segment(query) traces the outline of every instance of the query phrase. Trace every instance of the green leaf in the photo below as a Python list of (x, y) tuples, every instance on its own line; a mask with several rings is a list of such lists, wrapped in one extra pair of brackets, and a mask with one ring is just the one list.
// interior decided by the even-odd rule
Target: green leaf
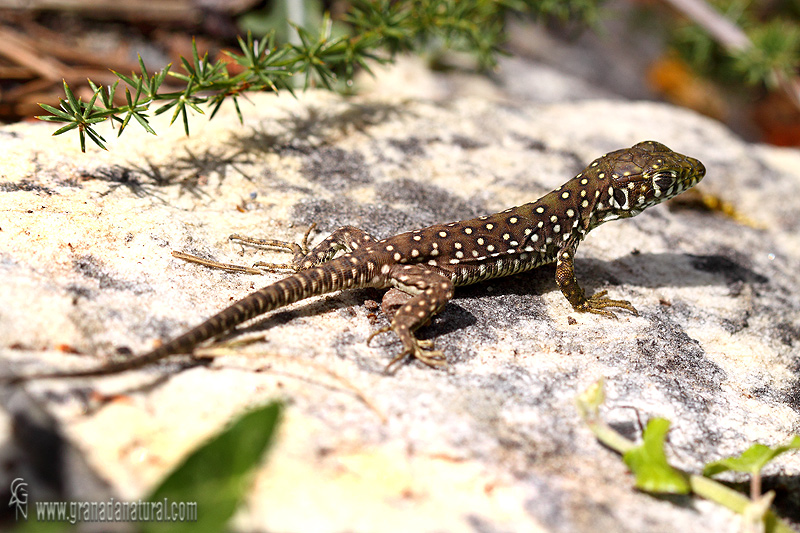
[(223, 531), (227, 523), (249, 491), (255, 469), (272, 443), (275, 430), (282, 408), (280, 402), (274, 402), (245, 414), (227, 428), (191, 453), (162, 483), (147, 499), (152, 502), (162, 502), (166, 498), (168, 502), (196, 502), (197, 522), (146, 523), (143, 532), (167, 531), (184, 531), (193, 533), (197, 531)]
[[(181, 101), (177, 100), (172, 100), (172, 101), (160, 107), (155, 111), (154, 115), (158, 116), (159, 115), (167, 111), (178, 104)], [(170, 124), (174, 121), (174, 116), (172, 120)]]
[(174, 72), (170, 71), (169, 74), (171, 76), (179, 79), (188, 83), (189, 82), (193, 80), (193, 78), (192, 77), (178, 72)]
[(133, 113), (134, 118), (138, 121), (141, 126), (149, 133), (153, 135), (157, 134), (149, 124), (146, 118), (146, 116), (140, 113)]
[(233, 100), (233, 101), (237, 115), (238, 116), (239, 122), (243, 124), (243, 117), (239, 104), (238, 100), (234, 95)]
[(101, 90), (96, 87), (95, 88), (89, 79), (92, 86), (93, 94), (90, 100), (86, 106), (86, 109), (84, 113), (84, 117), (86, 118), (91, 116), (92, 111), (94, 111), (95, 105), (94, 105), (98, 97)]
[(140, 54), (137, 54), (138, 58), (138, 62), (140, 67), (141, 74), (143, 79), (148, 79), (149, 75), (144, 62)]
[(73, 92), (69, 87), (66, 81), (67, 80), (63, 80), (63, 85), (65, 93), (68, 99), (69, 106), (74, 114), (80, 114), (81, 108), (80, 101), (76, 97)]
[(739, 456), (731, 457), (708, 463), (704, 468), (703, 474), (707, 476), (712, 476), (727, 471), (732, 471), (748, 473), (754, 475), (759, 473), (763, 467), (776, 457), (789, 451), (800, 449), (800, 436), (796, 435), (786, 444), (781, 446), (771, 447), (761, 444), (755, 444), (740, 454)]
[[(85, 129), (85, 132), (95, 144), (104, 150), (107, 150), (105, 144), (105, 139), (91, 128), (87, 126), (84, 130), (80, 130), (81, 135), (81, 139), (83, 142), (83, 133)], [(82, 142), (82, 151), (86, 152), (85, 151), (85, 146)]]
[(634, 474), (636, 478), (636, 487), (647, 492), (682, 494), (687, 494), (691, 490), (686, 476), (668, 464), (664, 450), (664, 441), (670, 425), (668, 420), (660, 418), (651, 419), (642, 435), (643, 441), (641, 445), (626, 452), (623, 456), (624, 461)]
[(76, 128), (80, 125), (76, 122), (72, 122), (60, 128), (53, 133), (53, 136), (59, 135)]
[(121, 124), (118, 132), (118, 136), (120, 136), (127, 126), (132, 116), (133, 111), (133, 106), (132, 99), (130, 91), (127, 86), (125, 89), (125, 95), (126, 97), (128, 110), (129, 110)]
[(116, 71), (115, 72), (112, 68), (111, 72), (131, 87), (135, 87), (137, 84), (137, 82), (133, 80), (137, 78), (134, 74), (132, 78)]
[(107, 90), (102, 91), (101, 95), (103, 100), (103, 103), (106, 109), (111, 109), (113, 106), (114, 97), (116, 93), (116, 90), (119, 84), (119, 79), (114, 81), (113, 85), (109, 85)]
[(151, 78), (148, 90), (150, 98), (154, 98), (156, 96), (161, 85), (168, 74), (172, 65), (170, 63), (160, 71)]
[(48, 121), (57, 121), (61, 122), (65, 121), (72, 122), (74, 118), (69, 114), (62, 110), (54, 107), (48, 104), (41, 103), (38, 105), (53, 115), (38, 116), (37, 119)]
[(182, 120), (184, 127), (184, 129), (186, 136), (190, 136), (188, 117), (188, 113), (185, 105), (181, 107)]
[[(193, 36), (192, 43), (192, 56), (194, 68), (195, 72), (201, 72), (203, 69), (197, 48), (196, 40)], [(205, 61), (202, 63), (205, 64)]]
[[(186, 58), (180, 56), (180, 59), (184, 69), (191, 80), (192, 79), (197, 80), (198, 76), (194, 64), (189, 62)], [(196, 53), (196, 48), (195, 51)]]
[(84, 122), (86, 125), (95, 124), (106, 121), (109, 118), (105, 115), (104, 111), (103, 114), (101, 114), (97, 115), (92, 118), (85, 119)]
[[(187, 99), (185, 103), (198, 113), (201, 114), (205, 114), (205, 112), (196, 104), (192, 101)], [(187, 129), (187, 133), (188, 135), (188, 131)]]

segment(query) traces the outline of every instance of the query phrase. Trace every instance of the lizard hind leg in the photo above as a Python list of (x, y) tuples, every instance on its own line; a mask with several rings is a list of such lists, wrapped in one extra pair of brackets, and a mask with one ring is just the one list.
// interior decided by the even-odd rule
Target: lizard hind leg
[(229, 236), (229, 240), (234, 240), (243, 243), (262, 247), (275, 248), (282, 251), (293, 254), (293, 259), (291, 263), (287, 264), (279, 264), (263, 262), (258, 262), (253, 266), (265, 268), (269, 270), (292, 270), (296, 271), (301, 270), (296, 266), (299, 260), (309, 254), (308, 240), (311, 233), (316, 227), (316, 223), (312, 223), (306, 231), (300, 243), (291, 242), (267, 238), (255, 238), (237, 234), (233, 234)]
[(431, 367), (442, 367), (447, 365), (447, 360), (443, 353), (434, 349), (433, 341), (420, 340), (415, 337), (414, 331), (429, 322), (447, 303), (453, 296), (453, 283), (447, 276), (421, 265), (395, 265), (390, 272), (392, 284), (403, 291), (413, 295), (394, 315), (390, 327), (400, 340), (403, 346), (402, 350), (386, 367), (387, 372), (391, 372), (393, 367), (409, 356)]
[(228, 238), (245, 243), (279, 249), (294, 254), (291, 263), (282, 265), (260, 262), (254, 265), (274, 270), (280, 270), (287, 269), (297, 271), (309, 269), (331, 260), (337, 252), (342, 251), (350, 252), (365, 244), (379, 240), (365, 231), (352, 226), (344, 226), (337, 229), (319, 244), (312, 249), (309, 246), (308, 242), (310, 234), (316, 226), (315, 222), (309, 227), (300, 243), (296, 243), (272, 239), (257, 239), (235, 234)]

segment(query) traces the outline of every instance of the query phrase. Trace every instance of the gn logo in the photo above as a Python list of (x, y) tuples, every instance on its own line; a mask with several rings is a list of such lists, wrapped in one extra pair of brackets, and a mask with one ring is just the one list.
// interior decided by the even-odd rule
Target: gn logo
[(28, 498), (27, 484), (23, 478), (17, 478), (12, 481), (10, 488), (11, 496), (9, 506), (16, 506), (16, 519), (19, 520), (19, 516), (22, 515), (23, 519), (27, 520)]

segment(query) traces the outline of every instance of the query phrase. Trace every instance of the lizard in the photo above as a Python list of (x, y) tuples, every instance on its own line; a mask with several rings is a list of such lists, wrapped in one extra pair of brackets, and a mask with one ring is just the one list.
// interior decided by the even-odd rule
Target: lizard
[(578, 245), (590, 231), (608, 221), (632, 217), (691, 188), (704, 177), (706, 170), (700, 161), (673, 151), (657, 141), (644, 141), (625, 149), (615, 150), (593, 161), (572, 179), (536, 201), (477, 218), (435, 225), (380, 239), (354, 226), (342, 226), (309, 251), (305, 234), (303, 245), (271, 241), (293, 252), (292, 266), (295, 272), (242, 298), (200, 324), (147, 353), (85, 370), (43, 373), (11, 378), (14, 383), (31, 379), (91, 377), (109, 375), (140, 368), (172, 355), (191, 354), (196, 347), (262, 314), (307, 298), (340, 290), (372, 287), (384, 289), (393, 287), (411, 295), (391, 319), (390, 325), (373, 333), (367, 341), (379, 333), (393, 330), (402, 344), (402, 351), (387, 364), (387, 369), (410, 356), (433, 368), (447, 365), (445, 354), (434, 349), (433, 341), (416, 339), (414, 332), (442, 310), (454, 294), (455, 287), (519, 273), (547, 264), (556, 263), (555, 282), (575, 311), (614, 317), (613, 307), (638, 314), (629, 301), (609, 299), (604, 290), (587, 297), (575, 277), (574, 256)]

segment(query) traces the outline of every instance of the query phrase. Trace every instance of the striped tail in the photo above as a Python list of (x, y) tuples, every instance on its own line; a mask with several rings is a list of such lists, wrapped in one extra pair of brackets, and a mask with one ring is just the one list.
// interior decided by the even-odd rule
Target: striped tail
[(341, 257), (313, 268), (297, 272), (290, 276), (258, 290), (239, 300), (202, 323), (148, 353), (129, 359), (110, 363), (83, 371), (46, 373), (13, 377), (8, 382), (15, 383), (37, 379), (91, 377), (114, 374), (143, 367), (171, 355), (191, 353), (202, 342), (222, 334), (251, 319), (268, 312), (307, 298), (356, 286), (363, 287), (368, 286), (369, 273), (365, 272), (352, 273), (351, 265), (345, 265)]

